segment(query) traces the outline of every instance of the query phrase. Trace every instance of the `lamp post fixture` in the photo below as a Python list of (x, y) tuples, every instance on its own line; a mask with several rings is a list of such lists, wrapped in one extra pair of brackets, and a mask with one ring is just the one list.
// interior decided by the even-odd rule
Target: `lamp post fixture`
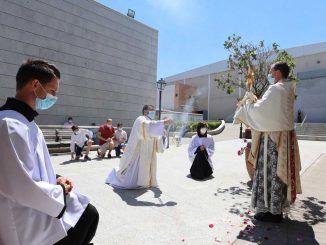
[(163, 78), (160, 79), (160, 80), (156, 82), (157, 88), (159, 91), (159, 120), (161, 120), (161, 106), (162, 92), (164, 89), (166, 85), (167, 84)]

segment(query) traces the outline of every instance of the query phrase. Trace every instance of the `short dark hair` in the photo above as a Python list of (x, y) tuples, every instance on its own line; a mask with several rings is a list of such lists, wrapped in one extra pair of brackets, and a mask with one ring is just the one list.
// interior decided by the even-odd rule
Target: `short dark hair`
[(197, 135), (200, 137), (207, 137), (207, 130), (205, 134), (206, 135), (201, 135), (200, 130), (200, 129), (205, 127), (208, 128), (208, 124), (205, 122), (199, 122), (197, 126), (196, 132), (197, 130)]
[(79, 129), (78, 125), (74, 125), (71, 127), (72, 131), (76, 131), (74, 130)]
[(68, 118), (68, 120), (72, 120), (73, 119), (70, 115)]
[(275, 71), (278, 70), (281, 72), (283, 78), (288, 78), (290, 72), (290, 68), (286, 62), (277, 62), (273, 64), (273, 68)]
[(41, 84), (45, 84), (49, 82), (53, 79), (56, 78), (60, 79), (60, 72), (56, 67), (55, 65), (51, 64), (44, 60), (37, 59), (33, 60), (34, 59), (28, 59), (26, 62), (21, 65), (16, 75), (16, 90), (20, 90), (21, 89), (31, 80), (35, 79), (39, 80)]
[(142, 111), (143, 116), (144, 115), (144, 111), (147, 110), (149, 110), (150, 107), (156, 108), (152, 105), (144, 105)]
[(119, 127), (123, 125), (123, 124), (119, 122), (117, 125), (117, 127)]

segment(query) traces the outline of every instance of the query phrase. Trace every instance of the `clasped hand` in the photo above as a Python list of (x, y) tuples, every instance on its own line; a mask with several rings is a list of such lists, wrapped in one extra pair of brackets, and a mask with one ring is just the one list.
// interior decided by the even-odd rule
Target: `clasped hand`
[(73, 182), (67, 178), (65, 177), (60, 176), (60, 177), (57, 178), (57, 184), (61, 184), (64, 185), (65, 189), (65, 194), (68, 194), (73, 188)]

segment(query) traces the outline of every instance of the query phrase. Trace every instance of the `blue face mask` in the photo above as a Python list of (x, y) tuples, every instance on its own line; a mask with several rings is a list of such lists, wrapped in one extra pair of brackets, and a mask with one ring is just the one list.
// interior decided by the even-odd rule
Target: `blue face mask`
[(57, 97), (52, 95), (48, 93), (47, 94), (47, 95), (45, 99), (42, 99), (36, 98), (36, 109), (43, 110), (49, 109), (51, 107), (56, 103), (57, 99)]
[(147, 116), (152, 119), (156, 118), (155, 117), (155, 111), (149, 111)]
[[(57, 97), (52, 95), (52, 94), (47, 93), (46, 98), (42, 99), (41, 99), (37, 97), (36, 100), (36, 109), (40, 110), (44, 110), (48, 109), (53, 106), (56, 102), (58, 98)], [(40, 84), (43, 90), (46, 92), (46, 91), (41, 84)]]
[(268, 81), (270, 85), (271, 83), (271, 85), (275, 83), (275, 79), (272, 77), (272, 74), (268, 74)]

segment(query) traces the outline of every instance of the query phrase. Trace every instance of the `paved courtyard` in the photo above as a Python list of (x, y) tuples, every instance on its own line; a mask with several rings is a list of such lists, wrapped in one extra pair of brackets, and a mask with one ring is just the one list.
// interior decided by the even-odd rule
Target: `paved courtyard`
[[(146, 190), (116, 190), (104, 183), (107, 175), (120, 162), (117, 158), (100, 160), (95, 157), (95, 153), (90, 154), (93, 160), (89, 162), (81, 162), (69, 161), (70, 155), (51, 156), (57, 173), (74, 179), (75, 185), (75, 190), (88, 195), (100, 213), (100, 221), (97, 233), (93, 241), (95, 245), (118, 244), (246, 244), (253, 242), (260, 244), (326, 244), (326, 205), (325, 185), (322, 180), (326, 178), (326, 158), (320, 155), (326, 152), (325, 142), (309, 141), (299, 141), (300, 146), (303, 172), (303, 189), (304, 193), (289, 216), (289, 220), (280, 225), (252, 223), (252, 213), (249, 209), (250, 197), (251, 192), (248, 183), (249, 178), (245, 169), (244, 156), (238, 156), (237, 152), (244, 144), (240, 139), (228, 140), (221, 134), (222, 141), (216, 136), (216, 150), (213, 160), (215, 168), (214, 173), (214, 178), (204, 181), (196, 181), (188, 177), (190, 164), (187, 158), (187, 139), (180, 147), (172, 146), (162, 154), (158, 154), (158, 174), (159, 187)], [(314, 179), (317, 173), (318, 178)]]

